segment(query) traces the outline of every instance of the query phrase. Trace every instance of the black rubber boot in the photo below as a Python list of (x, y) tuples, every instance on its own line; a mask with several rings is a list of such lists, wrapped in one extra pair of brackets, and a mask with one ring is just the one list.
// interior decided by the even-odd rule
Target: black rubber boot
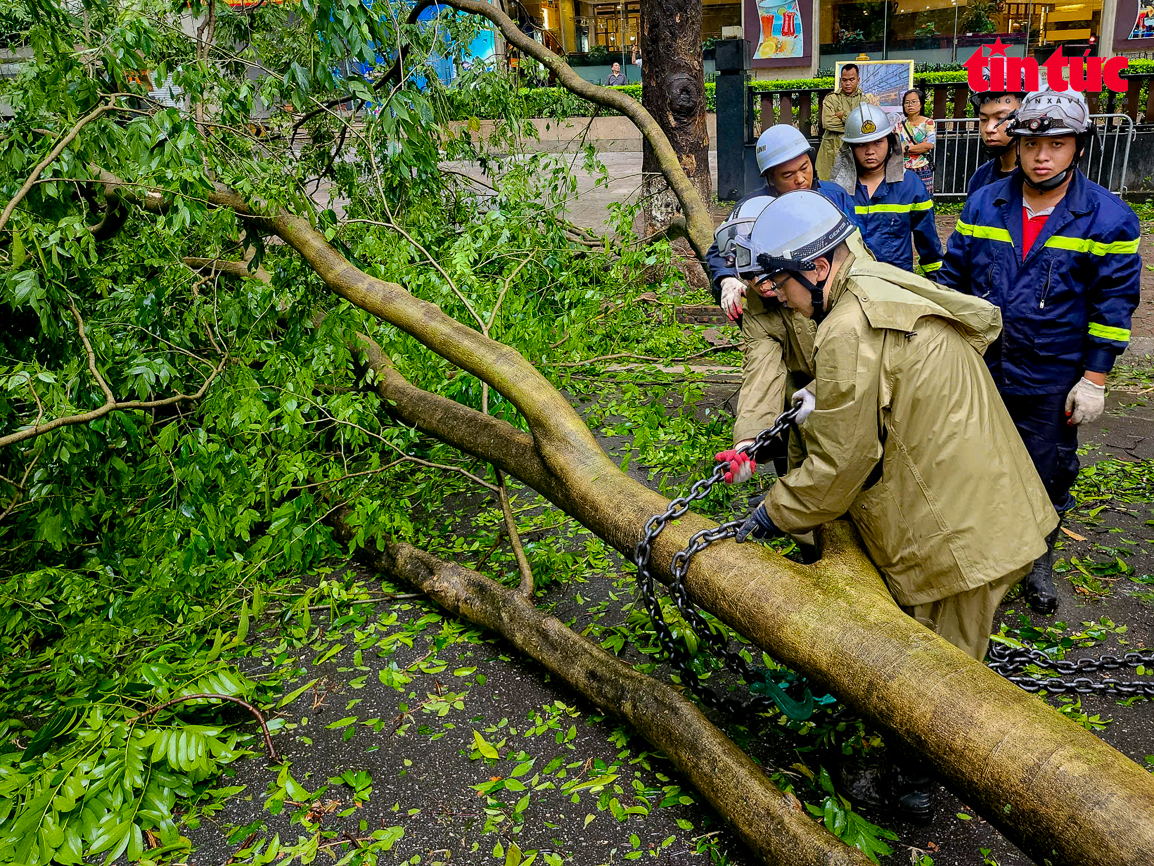
[(858, 765), (839, 765), (836, 769), (837, 788), (857, 808), (887, 813), (895, 818), (918, 824), (929, 824), (933, 818), (935, 784), (924, 768), (921, 758), (903, 760), (886, 767), (865, 767)]
[(927, 824), (933, 820), (935, 786), (921, 759), (908, 758), (894, 763), (890, 807), (897, 815), (914, 823)]
[(1058, 597), (1053, 578), (1052, 568), (1054, 547), (1059, 529), (1055, 528), (1046, 539), (1046, 551), (1034, 563), (1032, 570), (1023, 581), (1026, 601), (1034, 612), (1044, 615), (1053, 615), (1058, 607)]

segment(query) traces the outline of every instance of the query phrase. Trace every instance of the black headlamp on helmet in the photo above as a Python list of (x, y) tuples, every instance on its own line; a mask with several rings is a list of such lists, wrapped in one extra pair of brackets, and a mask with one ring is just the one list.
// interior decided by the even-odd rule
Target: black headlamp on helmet
[(1033, 117), (1018, 126), (1025, 132), (1037, 134), (1044, 134), (1061, 125), (1061, 122), (1047, 116), (1041, 117)]

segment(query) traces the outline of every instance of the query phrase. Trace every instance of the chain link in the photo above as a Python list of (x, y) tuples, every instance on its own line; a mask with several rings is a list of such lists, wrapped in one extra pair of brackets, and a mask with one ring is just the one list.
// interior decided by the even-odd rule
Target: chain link
[[(1040, 650), (1012, 647), (994, 642), (989, 649), (989, 667), (1026, 691), (1033, 692), (1044, 690), (1052, 694), (1100, 694), (1115, 693), (1122, 696), (1139, 695), (1154, 698), (1154, 681), (1120, 681), (1112, 677), (1092, 679), (1084, 674), (1128, 668), (1149, 667), (1154, 673), (1154, 653), (1147, 654), (1128, 652), (1121, 656), (1107, 654), (1099, 657), (1070, 660), (1054, 659)], [(1022, 673), (1028, 664), (1057, 672), (1060, 676), (1040, 677)], [(1069, 681), (1060, 675), (1080, 674)]]
[[(708, 477), (696, 481), (684, 496), (673, 499), (665, 511), (650, 518), (634, 551), (634, 561), (638, 568), (639, 590), (659, 642), (683, 682), (709, 707), (732, 713), (765, 712), (775, 707), (802, 719), (812, 711), (812, 696), (807, 687), (801, 702), (795, 703), (772, 687), (768, 695), (751, 695), (744, 699), (724, 695), (706, 686), (693, 668), (691, 652), (675, 639), (663, 615), (650, 565), (654, 542), (667, 525), (685, 515), (693, 503), (706, 497), (723, 479), (728, 466), (722, 461)], [(1074, 660), (1053, 659), (1043, 651), (991, 643), (988, 667), (1028, 692), (1095, 694), (1115, 693), (1124, 696), (1140, 695), (1154, 699), (1154, 681), (1120, 681), (1110, 676), (1095, 680), (1083, 675), (1143, 666), (1154, 670), (1154, 655), (1135, 652)], [(726, 637), (712, 629), (689, 596), (685, 584), (691, 558), (714, 542), (733, 537), (743, 521), (732, 521), (695, 533), (684, 548), (671, 559), (669, 593), (675, 607), (702, 644), (724, 660), (728, 667), (749, 683), (761, 678), (752, 665), (731, 647)], [(795, 407), (779, 415), (772, 426), (759, 433), (753, 442), (737, 450), (741, 453), (755, 455), (788, 429), (799, 411)], [(1057, 672), (1060, 676), (1036, 677), (1022, 672), (1029, 664)], [(1061, 677), (1080, 674), (1069, 681)]]
[[(791, 700), (767, 695), (751, 695), (743, 700), (722, 694), (706, 686), (693, 668), (691, 655), (687, 648), (675, 640), (662, 612), (650, 566), (653, 544), (666, 526), (689, 511), (691, 504), (709, 495), (713, 487), (724, 479), (728, 464), (721, 461), (710, 476), (694, 482), (686, 495), (673, 499), (665, 511), (650, 518), (634, 551), (634, 560), (638, 569), (640, 594), (660, 644), (684, 683), (709, 707), (731, 713), (766, 712), (777, 706), (786, 712), (803, 712), (806, 718), (812, 711), (812, 697), (807, 688), (801, 702), (794, 704)], [(671, 562), (669, 591), (672, 601), (687, 625), (696, 633), (700, 642), (724, 660), (728, 667), (750, 684), (761, 677), (739, 652), (732, 649), (726, 637), (712, 629), (689, 596), (685, 584), (691, 558), (714, 542), (733, 537), (743, 521), (731, 521), (694, 533), (685, 549), (676, 553)], [(741, 453), (755, 455), (786, 430), (796, 417), (798, 409), (794, 408), (779, 415), (772, 426), (759, 433), (751, 443), (737, 450)]]

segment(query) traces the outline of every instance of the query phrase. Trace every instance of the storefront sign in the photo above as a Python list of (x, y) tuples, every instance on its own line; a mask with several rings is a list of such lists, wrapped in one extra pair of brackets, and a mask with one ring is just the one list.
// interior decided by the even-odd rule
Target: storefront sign
[(1154, 50), (1154, 4), (1145, 0), (1120, 0), (1116, 14), (1114, 38), (1114, 51), (1119, 52), (1146, 52)]
[(1107, 59), (1085, 55), (1081, 57), (1066, 57), (1061, 46), (1041, 65), (1033, 58), (1006, 57), (1005, 48), (1000, 38), (990, 46), (991, 54), (987, 56), (984, 45), (965, 62), (969, 87), (976, 93), (991, 91), (998, 92), (1013, 90), (1036, 91), (1044, 85), (1055, 91), (1100, 92), (1104, 87), (1119, 92), (1126, 92), (1128, 82), (1120, 75), (1129, 65), (1126, 57), (1114, 57)]
[(752, 45), (752, 68), (810, 65), (813, 40), (811, 0), (744, 0), (743, 8), (745, 37)]

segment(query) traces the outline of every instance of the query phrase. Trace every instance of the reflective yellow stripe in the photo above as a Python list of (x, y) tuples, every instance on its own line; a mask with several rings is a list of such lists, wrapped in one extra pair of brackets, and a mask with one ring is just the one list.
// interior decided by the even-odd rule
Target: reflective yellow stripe
[[(926, 209), (915, 203), (916, 204), (882, 204), (862, 206), (855, 206), (855, 213), (866, 215), (872, 213), (908, 213), (915, 208), (922, 209)], [(932, 207), (932, 202), (927, 202), (926, 207)]]
[(1055, 235), (1047, 240), (1044, 245), (1048, 247), (1092, 254), (1102, 256), (1109, 254), (1133, 254), (1138, 252), (1139, 239), (1118, 241), (1107, 243), (1103, 243), (1084, 238), (1077, 238)]
[(921, 268), (923, 272), (927, 273), (938, 270), (942, 267), (942, 261), (938, 261), (927, 264), (923, 264)]
[(926, 200), (921, 202), (916, 202), (911, 205), (911, 210), (918, 211), (923, 211), (933, 209), (933, 200)]
[(1109, 326), (1091, 322), (1088, 327), (1089, 335), (1118, 342), (1129, 342), (1131, 331), (1127, 329)]
[(1004, 242), (1012, 244), (1012, 239), (1008, 230), (986, 225), (974, 225), (958, 220), (956, 226), (956, 230), (961, 234), (978, 238)]

